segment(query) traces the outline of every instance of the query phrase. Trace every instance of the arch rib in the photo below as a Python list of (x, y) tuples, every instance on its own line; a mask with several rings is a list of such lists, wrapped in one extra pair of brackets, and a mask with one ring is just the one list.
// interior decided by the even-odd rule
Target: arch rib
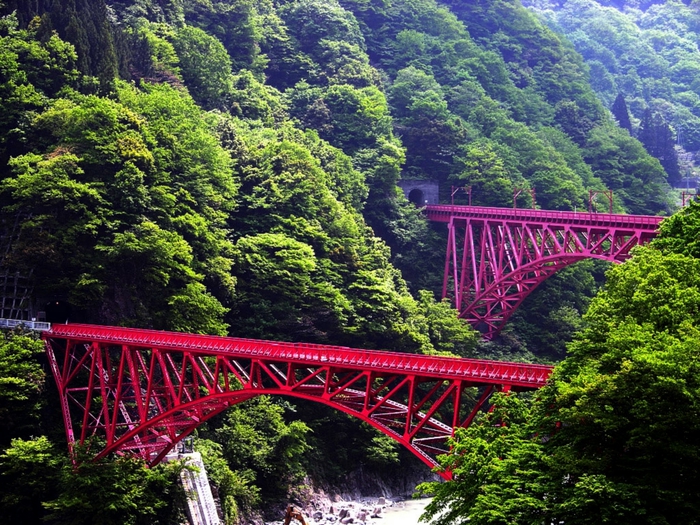
[(162, 460), (175, 444), (202, 423), (232, 405), (262, 394), (285, 395), (319, 402), (360, 418), (405, 446), (429, 466), (437, 466), (436, 456), (448, 451), (448, 441), (457, 425), (468, 425), (494, 390), (524, 390), (538, 388), (546, 382), (551, 370), (548, 366), (403, 354), (318, 345), (286, 343), (84, 325), (57, 325), (43, 335), (48, 356), (61, 397), (67, 436), (70, 445), (88, 443), (94, 435), (105, 441), (105, 447), (96, 455), (103, 456), (114, 452), (136, 454), (152, 465)]

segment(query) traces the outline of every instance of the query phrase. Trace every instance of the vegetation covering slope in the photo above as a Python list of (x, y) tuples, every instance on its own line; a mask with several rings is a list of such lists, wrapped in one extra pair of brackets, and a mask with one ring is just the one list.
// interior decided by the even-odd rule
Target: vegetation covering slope
[[(1, 270), (26, 276), (37, 304), (53, 299), (70, 306), (70, 319), (76, 321), (464, 356), (519, 352), (531, 358), (559, 359), (599, 283), (600, 265), (579, 265), (547, 283), (499, 342), (477, 348), (477, 336), (447, 303), (436, 300), (444, 262), (444, 231), (429, 226), (396, 186), (400, 177), (436, 180), (446, 200), (451, 186), (471, 186), (475, 204), (512, 205), (513, 189), (536, 189), (537, 206), (567, 210), (586, 208), (590, 191), (615, 190), (617, 211), (653, 214), (671, 211), (664, 167), (611, 118), (589, 85), (588, 70), (572, 46), (515, 1), (478, 2), (371, 0), (158, 0), (7, 0), (0, 11), (0, 178)], [(28, 522), (93, 523), (97, 512), (105, 523), (169, 523), (180, 519), (181, 495), (172, 492), (177, 466), (148, 471), (129, 459), (73, 469), (66, 461), (58, 406), (35, 358), (39, 344), (26, 334), (9, 333), (0, 346), (0, 395), (5, 396), (0, 462), (3, 507), (10, 515)], [(400, 460), (395, 443), (342, 416), (312, 407), (261, 399), (236, 407), (200, 428), (198, 439), (229, 524), (273, 499), (288, 497), (308, 473), (318, 480), (335, 481), (361, 459), (378, 471)], [(519, 206), (535, 205), (525, 190)]]
[(588, 0), (557, 2), (533, 0), (524, 3), (537, 12), (548, 25), (568, 38), (586, 61), (591, 71), (591, 85), (605, 105), (612, 110), (619, 124), (639, 139), (650, 153), (660, 160), (668, 175), (669, 182), (680, 185), (682, 176), (695, 175), (694, 157), (700, 148), (698, 97), (697, 90), (700, 79), (700, 51), (697, 44), (700, 19), (697, 2), (599, 2)]

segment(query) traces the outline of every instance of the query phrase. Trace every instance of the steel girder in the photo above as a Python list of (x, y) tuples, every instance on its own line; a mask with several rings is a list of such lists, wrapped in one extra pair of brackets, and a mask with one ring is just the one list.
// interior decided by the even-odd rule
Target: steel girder
[(485, 339), (492, 339), (502, 328), (510, 316), (521, 303), (541, 282), (560, 269), (586, 258), (596, 258), (619, 263), (629, 258), (633, 246), (645, 244), (654, 238), (662, 217), (546, 211), (537, 210), (457, 206), (426, 206), (426, 213), (429, 220), (448, 223), (448, 237), (443, 286), (443, 297), (452, 296), (461, 316), (481, 332)]
[(456, 427), (469, 425), (477, 412), (487, 406), (493, 391), (535, 389), (545, 385), (552, 367), (539, 365), (439, 357), (345, 348), (341, 347), (220, 337), (87, 325), (68, 324), (55, 326), (43, 335), (49, 360), (60, 395), (69, 447), (99, 439), (101, 444), (95, 455), (101, 457), (111, 453), (133, 453), (153, 465), (161, 461), (174, 445), (206, 420), (235, 404), (263, 394), (285, 395), (320, 402), (362, 419), (408, 448), (430, 467), (436, 466), (436, 456), (449, 450), (448, 441)]

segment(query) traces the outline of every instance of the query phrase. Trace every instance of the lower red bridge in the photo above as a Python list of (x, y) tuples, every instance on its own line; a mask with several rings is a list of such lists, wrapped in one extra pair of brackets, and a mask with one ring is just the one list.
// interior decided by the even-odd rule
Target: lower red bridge
[(203, 422), (235, 404), (263, 394), (282, 395), (316, 401), (362, 419), (409, 449), (430, 467), (437, 466), (436, 457), (449, 451), (448, 441), (457, 427), (467, 427), (479, 411), (487, 407), (492, 392), (533, 390), (545, 384), (551, 372), (550, 366), (429, 356), (309, 344), (279, 342), (77, 324), (55, 325), (43, 333), (48, 357), (59, 391), (69, 447), (98, 438), (105, 445), (95, 456), (101, 457), (111, 453), (134, 454), (154, 466), (181, 440)]

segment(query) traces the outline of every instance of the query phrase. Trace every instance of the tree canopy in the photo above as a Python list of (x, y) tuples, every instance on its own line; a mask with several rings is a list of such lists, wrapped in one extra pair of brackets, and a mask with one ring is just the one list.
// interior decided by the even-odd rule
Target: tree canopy
[[(606, 2), (591, 0), (578, 0), (559, 2), (529, 0), (523, 3), (539, 14), (542, 20), (551, 28), (565, 35), (585, 60), (591, 71), (591, 86), (606, 106), (611, 109), (620, 126), (639, 138), (651, 155), (659, 159), (667, 174), (669, 183), (680, 186), (682, 171), (694, 169), (694, 164), (678, 158), (676, 150), (694, 154), (700, 147), (700, 141), (696, 131), (698, 115), (697, 95), (693, 91), (698, 84), (700, 68), (700, 55), (696, 44), (699, 28), (696, 6), (691, 2)], [(629, 121), (625, 119), (622, 101), (629, 109)]]

